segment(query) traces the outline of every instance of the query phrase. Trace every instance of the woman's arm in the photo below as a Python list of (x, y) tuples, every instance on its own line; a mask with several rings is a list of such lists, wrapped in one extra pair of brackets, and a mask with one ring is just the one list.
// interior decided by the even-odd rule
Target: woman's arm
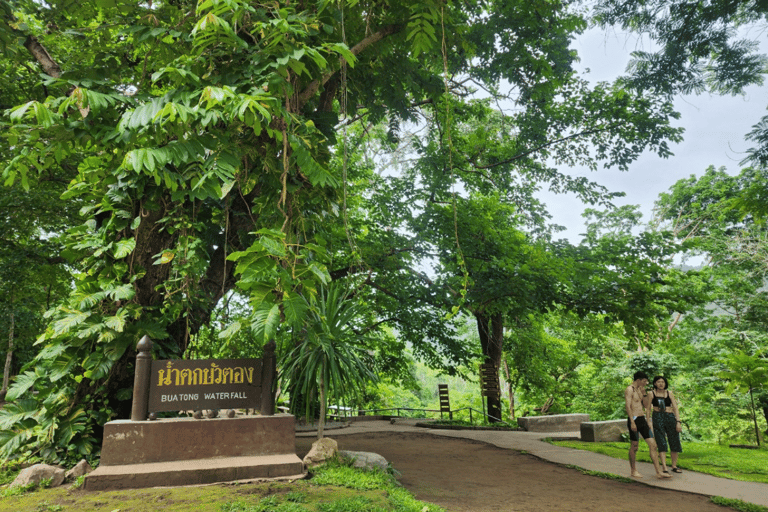
[(677, 433), (682, 432), (682, 425), (679, 412), (677, 400), (671, 390), (668, 390), (669, 395), (672, 403), (672, 408), (674, 415), (676, 419), (676, 429)]
[(676, 421), (680, 422), (680, 418), (677, 401), (672, 391), (668, 390), (669, 395), (672, 403), (672, 411), (675, 415)]

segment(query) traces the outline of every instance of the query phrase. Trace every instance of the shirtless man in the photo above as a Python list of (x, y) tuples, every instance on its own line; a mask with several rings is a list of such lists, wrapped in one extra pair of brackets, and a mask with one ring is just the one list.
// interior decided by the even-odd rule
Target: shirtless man
[(625, 407), (628, 418), (627, 422), (631, 443), (629, 451), (629, 459), (632, 478), (643, 478), (636, 468), (636, 456), (639, 446), (639, 439), (641, 435), (648, 445), (650, 454), (656, 471), (656, 475), (658, 479), (671, 478), (670, 474), (662, 472), (659, 464), (657, 448), (652, 430), (652, 425), (646, 418), (650, 418), (651, 402), (647, 397), (646, 388), (649, 382), (649, 378), (644, 372), (638, 371), (633, 376), (634, 380), (632, 384), (625, 389)]

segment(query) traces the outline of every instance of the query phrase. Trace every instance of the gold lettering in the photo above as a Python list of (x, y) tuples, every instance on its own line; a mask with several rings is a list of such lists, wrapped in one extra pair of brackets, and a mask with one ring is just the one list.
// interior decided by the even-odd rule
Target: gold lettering
[(167, 375), (166, 370), (160, 369), (158, 372), (158, 387), (164, 385), (171, 385), (171, 379), (172, 361), (169, 360), (167, 364)]
[(238, 367), (234, 368), (234, 383), (241, 384), (243, 383), (244, 377), (244, 369), (241, 367)]
[(253, 378), (254, 368), (252, 367), (248, 367), (246, 370), (246, 377), (249, 384), (252, 384), (253, 382)]
[[(216, 384), (220, 384), (222, 380), (222, 370), (215, 364), (217, 363), (212, 362), (211, 365), (211, 377)], [(214, 379), (214, 375), (218, 375), (215, 377)], [(209, 384), (211, 383), (213, 382), (209, 382)]]
[(197, 381), (193, 372), (189, 369), (182, 369), (177, 380), (177, 385), (196, 385)]
[(227, 384), (234, 383), (233, 369), (230, 367), (225, 367), (222, 373), (222, 384)]

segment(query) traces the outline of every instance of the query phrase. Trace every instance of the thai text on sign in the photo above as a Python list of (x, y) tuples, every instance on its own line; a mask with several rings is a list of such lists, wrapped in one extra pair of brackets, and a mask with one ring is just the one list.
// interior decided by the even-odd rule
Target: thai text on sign
[(183, 410), (259, 408), (262, 388), (262, 359), (216, 359), (214, 360), (161, 360), (152, 362), (150, 382), (149, 411), (154, 412)]

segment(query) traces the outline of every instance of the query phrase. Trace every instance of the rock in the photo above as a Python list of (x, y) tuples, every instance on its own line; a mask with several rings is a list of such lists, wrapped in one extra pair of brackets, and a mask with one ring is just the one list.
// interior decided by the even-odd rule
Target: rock
[(11, 483), (11, 487), (24, 486), (33, 483), (39, 484), (42, 480), (51, 479), (50, 487), (56, 487), (63, 483), (65, 476), (65, 470), (59, 467), (43, 464), (36, 464), (21, 471), (17, 476), (15, 480)]
[(338, 450), (338, 445), (336, 441), (330, 438), (325, 437), (314, 442), (308, 454), (304, 458), (303, 460), (305, 467), (319, 464), (335, 456)]
[(385, 458), (378, 454), (370, 452), (348, 451), (344, 450), (338, 452), (340, 456), (354, 460), (353, 467), (368, 470), (375, 468), (379, 468), (385, 471), (389, 468), (389, 463)]
[(87, 474), (93, 471), (93, 469), (84, 458), (73, 467), (73, 468), (66, 472), (65, 477), (65, 481), (71, 481), (79, 477)]

